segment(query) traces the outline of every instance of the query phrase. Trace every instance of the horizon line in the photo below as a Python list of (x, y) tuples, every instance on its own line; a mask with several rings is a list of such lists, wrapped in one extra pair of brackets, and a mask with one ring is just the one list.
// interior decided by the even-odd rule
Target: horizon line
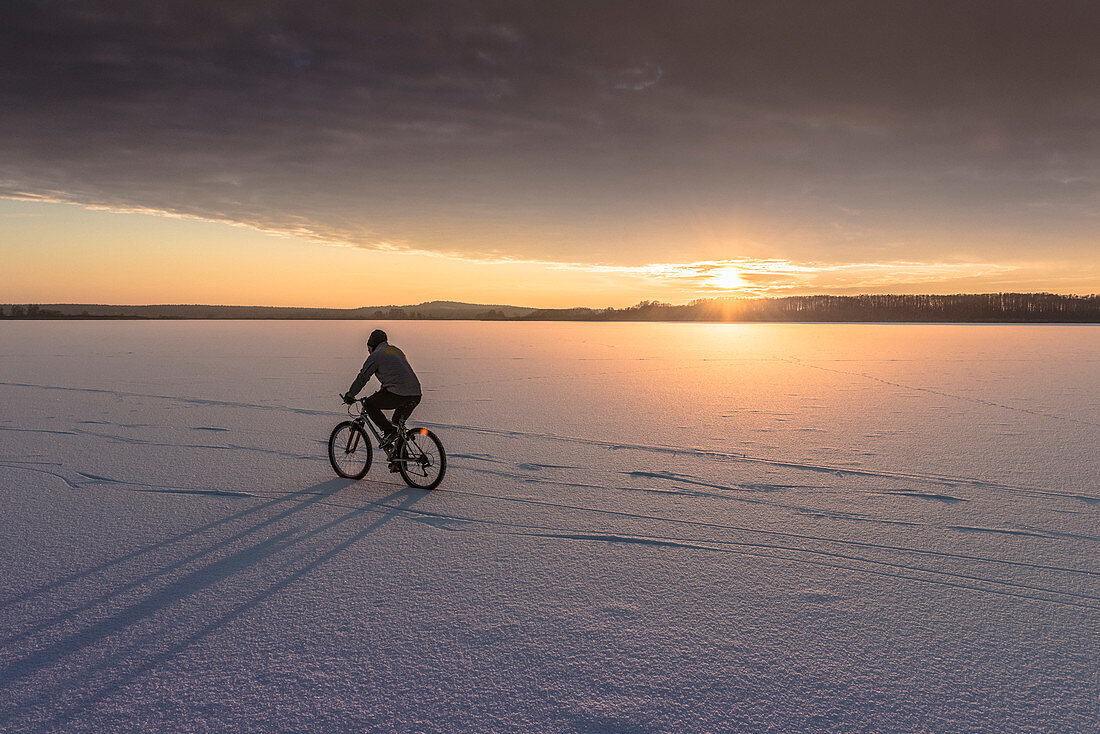
[(937, 298), (995, 296), (1055, 296), (1063, 298), (1100, 298), (1100, 292), (1081, 293), (1046, 291), (984, 291), (979, 292), (931, 293), (863, 293), (851, 294), (819, 293), (776, 295), (727, 295), (695, 298), (681, 303), (644, 299), (628, 306), (593, 306), (579, 305), (560, 307), (525, 306), (502, 303), (484, 303), (446, 299), (433, 299), (415, 303), (393, 304), (375, 304), (346, 307), (329, 306), (242, 304), (184, 302), (126, 303), (42, 301), (12, 301), (0, 302), (0, 307), (30, 306), (47, 307), (51, 306), (66, 307), (128, 308), (241, 308), (297, 310), (354, 311), (369, 309), (402, 309), (435, 304), (450, 304), (483, 308), (500, 308), (523, 309), (533, 311), (555, 311), (586, 310), (599, 311), (632, 309), (644, 306), (683, 307), (714, 301), (777, 301), (810, 298), (880, 298), (899, 297), (906, 298), (933, 297)]

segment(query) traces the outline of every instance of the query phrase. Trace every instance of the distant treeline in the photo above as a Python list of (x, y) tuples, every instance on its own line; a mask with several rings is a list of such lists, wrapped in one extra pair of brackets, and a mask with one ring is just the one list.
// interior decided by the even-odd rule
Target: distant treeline
[(0, 306), (0, 318), (9, 319), (312, 319), (415, 320), (582, 321), (807, 322), (965, 322), (1100, 323), (1100, 295), (1079, 296), (1038, 293), (1006, 293), (994, 294), (924, 295), (795, 296), (774, 298), (729, 298), (701, 299), (680, 306), (648, 300), (627, 308), (536, 309), (436, 301), (409, 306), (393, 306), (344, 309), (179, 305), (145, 306), (118, 306), (66, 304)]
[(71, 316), (65, 315), (61, 311), (42, 308), (34, 304), (26, 305), (13, 305), (8, 308), (0, 306), (0, 318), (19, 319), (44, 319), (71, 318)]
[(52, 304), (0, 305), (0, 318), (17, 319), (148, 319), (163, 320), (200, 319), (288, 320), (351, 320), (436, 319), (469, 319), (509, 317), (530, 313), (533, 309), (501, 305), (468, 304), (448, 301), (434, 301), (414, 305), (341, 308), (247, 306), (231, 306), (187, 304), (132, 305), (76, 304)]
[(1083, 296), (1036, 293), (1002, 293), (997, 294), (925, 295), (794, 296), (774, 298), (733, 298), (701, 299), (682, 306), (648, 300), (624, 309), (569, 309), (537, 310), (518, 318), (526, 320), (652, 321), (764, 322), (1100, 322), (1100, 295)]

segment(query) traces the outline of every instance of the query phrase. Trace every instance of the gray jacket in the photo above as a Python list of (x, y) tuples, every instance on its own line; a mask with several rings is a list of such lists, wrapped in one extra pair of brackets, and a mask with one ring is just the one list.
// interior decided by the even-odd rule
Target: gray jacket
[(359, 374), (354, 381), (349, 391), (352, 396), (357, 395), (371, 377), (377, 375), (383, 389), (400, 396), (420, 396), (422, 392), (420, 383), (403, 352), (398, 348), (383, 342), (375, 347), (366, 360)]

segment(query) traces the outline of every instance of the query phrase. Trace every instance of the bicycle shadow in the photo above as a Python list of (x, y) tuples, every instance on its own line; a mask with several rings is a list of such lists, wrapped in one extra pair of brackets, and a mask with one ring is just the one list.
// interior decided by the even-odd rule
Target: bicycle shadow
[(119, 565), (153, 552), (202, 534), (215, 528), (258, 513), (264, 510), (299, 498), (313, 495), (318, 496), (318, 502), (347, 484), (343, 480), (333, 479), (310, 487), (283, 495), (205, 524), (201, 526), (164, 539), (140, 549), (129, 552), (95, 566), (78, 571), (72, 572), (50, 582), (0, 602), (0, 610), (37, 597), (70, 584), (99, 574)]
[[(6, 663), (0, 669), (0, 692), (10, 705), (0, 712), (0, 728), (47, 710), (57, 712), (44, 726), (56, 728), (118, 691), (138, 677), (159, 668), (200, 641), (301, 580), (414, 505), (427, 492), (404, 487), (378, 499), (362, 503), (333, 518), (318, 522), (306, 512), (355, 482), (332, 479), (286, 495), (294, 504), (226, 537), (220, 537), (189, 554), (139, 578), (127, 580), (100, 595), (38, 622), (35, 626), (0, 643), (0, 650), (37, 633), (81, 627), (21, 656), (5, 650)], [(154, 618), (177, 609), (186, 629), (188, 619), (182, 608), (209, 594), (213, 587), (246, 571), (268, 574), (267, 583), (210, 622), (180, 635), (172, 617), (157, 624)], [(145, 588), (163, 576), (175, 579), (91, 624), (80, 622), (84, 614), (106, 604), (128, 591)], [(357, 529), (330, 548), (323, 542), (327, 533), (350, 526)], [(110, 652), (82, 663), (94, 649), (107, 646)], [(292, 550), (302, 552), (281, 565), (274, 562)], [(143, 554), (165, 547), (163, 540), (139, 552)], [(359, 527), (358, 522), (377, 512), (375, 520)], [(270, 509), (280, 504), (272, 501), (252, 509)], [(251, 514), (247, 511), (229, 516), (238, 520)], [(115, 559), (99, 566), (106, 569), (120, 562)], [(92, 569), (73, 576), (95, 573)], [(244, 545), (227, 553), (233, 545)], [(60, 669), (59, 677), (49, 676)], [(185, 572), (186, 567), (202, 564)]]

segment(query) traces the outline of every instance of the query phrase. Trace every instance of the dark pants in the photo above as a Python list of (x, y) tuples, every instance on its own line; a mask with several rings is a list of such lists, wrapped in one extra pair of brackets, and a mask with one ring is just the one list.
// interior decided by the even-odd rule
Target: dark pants
[(421, 396), (405, 396), (397, 395), (385, 389), (381, 389), (363, 400), (364, 407), (371, 420), (386, 434), (394, 430), (394, 424), (383, 414), (383, 410), (394, 410), (393, 417), (395, 421), (399, 419), (406, 420), (421, 400)]

